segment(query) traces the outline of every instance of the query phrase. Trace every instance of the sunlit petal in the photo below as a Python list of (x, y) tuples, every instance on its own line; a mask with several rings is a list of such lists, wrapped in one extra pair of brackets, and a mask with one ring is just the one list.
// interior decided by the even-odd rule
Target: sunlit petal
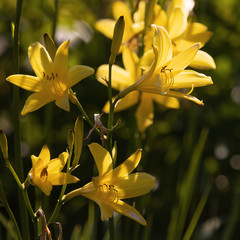
[(169, 91), (165, 94), (168, 96), (173, 97), (186, 99), (194, 102), (199, 105), (203, 105), (202, 106), (204, 105), (203, 101), (202, 101), (195, 97), (191, 95), (182, 93), (180, 92), (173, 91)]
[[(117, 66), (118, 65), (113, 65), (112, 68), (112, 88), (116, 89), (117, 90), (121, 90), (134, 83), (135, 82), (132, 78), (129, 72), (128, 72), (124, 69)], [(109, 67), (107, 64), (103, 64), (105, 65), (101, 65), (97, 70), (96, 76), (98, 81), (104, 84), (106, 84), (107, 83), (103, 80), (106, 79), (108, 79)]]
[(164, 64), (172, 58), (172, 45), (171, 41), (167, 32), (163, 27), (159, 26), (155, 26), (155, 30), (154, 45), (158, 48), (158, 52), (157, 65), (156, 67), (157, 69), (163, 66), (163, 64)]
[(156, 95), (155, 93), (154, 97), (154, 101), (161, 105), (162, 105), (168, 108), (178, 109), (180, 106), (178, 99), (171, 97), (164, 96), (160, 95)]
[(114, 181), (114, 179), (117, 180), (118, 178), (122, 178), (128, 176), (137, 166), (138, 165), (141, 158), (141, 154), (142, 150), (140, 149), (139, 149), (134, 153), (126, 160), (120, 165), (119, 166), (115, 168), (111, 171), (104, 177), (104, 181), (109, 182)]
[(209, 85), (213, 84), (211, 77), (205, 75), (191, 70), (187, 70), (183, 71), (174, 77), (174, 82), (172, 87), (173, 89), (184, 88), (200, 87)]
[(112, 208), (113, 206), (114, 210), (121, 214), (126, 216), (136, 221), (142, 225), (146, 226), (147, 225), (146, 221), (143, 217), (135, 208), (120, 200), (115, 203), (114, 201), (112, 204)]
[(153, 122), (154, 113), (153, 104), (153, 99), (154, 95), (152, 94), (146, 93), (142, 93), (141, 96), (141, 100), (136, 112), (136, 115), (138, 128), (140, 132), (144, 132), (148, 126), (150, 126)]
[(207, 69), (216, 69), (216, 65), (213, 58), (207, 53), (203, 51), (199, 50), (193, 60), (191, 64), (189, 65), (194, 68), (206, 70)]
[(48, 171), (52, 173), (53, 174), (55, 174), (61, 172), (65, 165), (67, 161), (69, 156), (67, 152), (65, 152), (61, 153), (58, 157), (59, 158), (52, 159), (48, 164)]
[(171, 39), (173, 39), (180, 36), (183, 33), (187, 26), (187, 18), (188, 16), (183, 12), (181, 8), (174, 8), (174, 9), (171, 13), (169, 17), (168, 26), (168, 32)]
[(58, 174), (54, 174), (53, 176), (53, 174), (49, 175), (48, 181), (49, 180), (52, 184), (53, 185), (62, 185), (66, 184), (75, 183), (79, 181), (79, 179), (72, 175), (67, 173), (59, 172)]
[[(141, 70), (139, 66), (139, 59), (135, 52), (132, 51), (128, 48), (123, 48), (122, 55), (123, 63), (125, 68), (127, 72), (129, 72), (133, 79), (137, 79), (139, 75), (140, 77), (141, 72), (140, 72)], [(133, 83), (132, 81), (131, 85)]]
[(52, 61), (50, 56), (44, 47), (38, 42), (35, 43), (29, 46), (28, 50), (28, 54), (31, 65), (35, 73), (38, 77), (42, 77), (43, 73), (46, 72), (51, 72), (52, 70)]
[(116, 21), (111, 19), (100, 19), (102, 20), (98, 20), (95, 24), (95, 28), (104, 35), (108, 38), (110, 38), (110, 40), (113, 36), (114, 28)]
[(69, 100), (68, 97), (67, 93), (65, 94), (60, 98), (59, 98), (55, 101), (56, 105), (64, 110), (69, 112), (70, 110)]
[(42, 149), (41, 150), (40, 154), (39, 155), (39, 159), (40, 157), (43, 161), (44, 166), (46, 164), (50, 161), (50, 153), (49, 149), (47, 145), (44, 145)]
[(25, 89), (26, 90), (30, 91), (37, 92), (41, 90), (42, 90), (43, 86), (41, 81), (40, 78), (32, 76), (19, 74), (15, 74), (8, 77), (7, 80), (8, 81), (20, 87)]
[(32, 112), (40, 108), (46, 104), (54, 100), (54, 96), (50, 95), (48, 95), (44, 92), (40, 91), (40, 92), (33, 93), (33, 94), (29, 96), (25, 103), (24, 107), (21, 113), (23, 115), (28, 114), (26, 113)]
[(112, 180), (112, 184), (114, 184), (115, 188), (117, 191), (117, 195), (119, 199), (124, 199), (131, 198), (143, 195), (149, 192), (154, 188), (156, 184), (156, 180), (155, 177), (151, 176), (150, 174), (144, 173), (136, 173), (130, 175), (124, 179), (119, 181), (115, 184)]
[(193, 60), (196, 55), (198, 50), (199, 50), (199, 44), (194, 44), (194, 45), (180, 53), (176, 56), (173, 58), (166, 64), (168, 69), (173, 69), (174, 71), (181, 70), (185, 69)]
[(94, 69), (90, 67), (81, 65), (75, 65), (69, 69), (67, 78), (68, 80), (67, 84), (68, 88), (70, 88), (79, 82), (83, 79), (93, 74), (94, 73)]
[[(61, 44), (57, 50), (54, 61), (54, 69), (58, 74), (60, 78), (64, 76), (66, 71), (67, 71), (68, 55), (68, 49), (70, 41), (68, 40)], [(62, 79), (61, 81), (63, 81)]]
[(99, 145), (100, 144), (95, 143), (91, 143), (89, 146), (90, 151), (93, 156), (98, 169), (99, 175), (100, 179), (101, 178), (110, 171), (111, 171), (113, 167), (112, 164), (112, 160), (111, 156), (108, 151)]

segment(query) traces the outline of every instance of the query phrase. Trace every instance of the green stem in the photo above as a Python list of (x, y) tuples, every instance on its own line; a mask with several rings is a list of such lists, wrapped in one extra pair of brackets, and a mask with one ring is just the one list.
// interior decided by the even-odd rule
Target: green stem
[[(112, 64), (109, 64), (109, 69), (108, 86), (108, 94), (110, 109), (108, 117), (108, 129), (112, 129), (113, 125), (114, 117), (114, 105), (112, 99), (112, 85), (111, 81), (112, 71)], [(108, 141), (108, 150), (112, 156), (112, 131), (108, 131), (107, 137)]]
[(114, 221), (113, 217), (109, 219), (109, 228), (110, 240), (114, 240), (115, 239), (114, 226)]
[(57, 22), (58, 18), (58, 8), (59, 2), (58, 0), (54, 0), (54, 13), (52, 23), (52, 37), (53, 41), (55, 37)]
[(16, 173), (9, 160), (6, 160), (6, 166), (8, 167), (12, 174), (19, 188), (22, 193), (23, 198), (25, 203), (25, 205), (27, 208), (29, 212), (32, 219), (34, 219), (36, 217), (31, 205), (26, 189), (25, 184), (22, 184)]
[[(23, 169), (23, 164), (21, 156), (20, 133), (19, 109), (19, 99), (20, 101), (19, 93), (19, 89), (17, 86), (13, 86), (13, 110), (14, 138), (14, 147), (16, 166), (17, 172), (19, 177), (23, 180), (24, 176)], [(18, 73), (19, 71), (19, 27), (22, 8), (23, 0), (17, 0), (16, 10), (15, 23), (14, 21), (13, 43), (13, 65), (14, 73)], [(18, 198), (20, 213), (20, 217), (22, 225), (22, 230), (23, 238), (27, 240), (30, 240), (30, 234), (29, 228), (27, 211), (24, 205), (24, 201), (21, 195), (18, 191)]]
[[(110, 109), (108, 117), (108, 129), (110, 129), (110, 131), (108, 131), (107, 136), (108, 145), (108, 150), (112, 157), (112, 133), (111, 129), (113, 128), (114, 116), (114, 111), (115, 101), (113, 104), (112, 95), (112, 80), (111, 82), (112, 76), (112, 64), (109, 63), (109, 69), (108, 86), (108, 95), (109, 99)], [(115, 239), (114, 226), (114, 221), (113, 217), (109, 219), (109, 228), (110, 240), (114, 240)], [(113, 167), (114, 169), (114, 166)]]
[(0, 193), (1, 199), (3, 202), (5, 208), (9, 216), (15, 227), (17, 234), (19, 240), (22, 240), (22, 238), (17, 222), (9, 205), (7, 199), (2, 185), (2, 181), (0, 179)]
[(84, 120), (86, 120), (91, 127), (94, 128), (94, 129), (98, 134), (101, 138), (101, 135), (99, 129), (96, 128), (95, 125), (90, 119), (83, 108), (76, 96), (74, 94), (72, 90), (70, 88), (69, 94), (71, 98), (70, 97), (71, 102), (75, 104), (80, 111)]
[[(59, 199), (52, 214), (52, 215), (48, 221), (48, 224), (52, 222), (55, 222), (56, 219), (63, 204), (63, 201), (62, 200), (66, 190), (67, 184), (64, 184), (62, 187), (61, 193), (60, 194)], [(72, 151), (71, 151), (69, 156), (67, 164), (67, 168), (66, 173), (69, 173), (70, 171), (70, 162), (72, 155)]]

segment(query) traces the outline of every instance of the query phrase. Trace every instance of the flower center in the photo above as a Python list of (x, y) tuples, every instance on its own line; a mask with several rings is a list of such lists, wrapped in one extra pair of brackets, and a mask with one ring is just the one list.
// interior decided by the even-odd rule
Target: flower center
[(118, 197), (118, 192), (115, 188), (114, 185), (111, 185), (103, 184), (98, 186), (100, 193), (100, 195), (102, 202), (117, 202), (119, 198)]
[(47, 73), (43, 72), (43, 77), (45, 81), (44, 82), (45, 86), (50, 90), (52, 94), (61, 95), (61, 96), (63, 95), (65, 90), (64, 91), (63, 86), (61, 86), (61, 83), (59, 79), (58, 73), (54, 73), (52, 72), (49, 74), (45, 74)]
[(48, 166), (44, 168), (43, 168), (40, 174), (40, 178), (42, 182), (46, 182), (48, 177), (48, 171), (47, 170)]
[(161, 85), (162, 90), (162, 94), (163, 94), (169, 90), (173, 85), (174, 81), (174, 77), (172, 71), (174, 69), (168, 69), (167, 66), (166, 64), (164, 67), (163, 66), (160, 72), (160, 76), (162, 83), (162, 87)]

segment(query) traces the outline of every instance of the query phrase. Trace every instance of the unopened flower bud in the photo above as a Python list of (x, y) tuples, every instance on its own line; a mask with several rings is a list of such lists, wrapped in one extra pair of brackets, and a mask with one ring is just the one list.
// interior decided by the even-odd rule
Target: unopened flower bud
[(0, 146), (4, 159), (7, 160), (8, 158), (8, 145), (7, 138), (5, 134), (1, 129), (0, 132)]
[(125, 25), (124, 18), (122, 15), (117, 21), (115, 25), (113, 36), (113, 38), (111, 48), (111, 55), (109, 59), (109, 64), (114, 64), (116, 56), (117, 56), (121, 45), (123, 36), (124, 30)]
[(74, 143), (74, 134), (73, 130), (69, 130), (67, 136), (67, 140), (69, 151), (72, 152)]

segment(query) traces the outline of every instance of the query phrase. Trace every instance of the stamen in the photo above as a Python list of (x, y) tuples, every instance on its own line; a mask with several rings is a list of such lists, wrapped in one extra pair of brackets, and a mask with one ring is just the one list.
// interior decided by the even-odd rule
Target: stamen
[(163, 66), (160, 73), (160, 77), (162, 81), (162, 94), (164, 94), (171, 88), (174, 83), (174, 77), (172, 71), (174, 69), (168, 69), (166, 64), (165, 66)]
[(194, 88), (194, 84), (192, 84), (192, 87), (191, 90), (186, 94), (189, 95), (193, 92)]
[(119, 198), (118, 196), (118, 192), (115, 188), (114, 185), (111, 185), (103, 184), (98, 186), (100, 191), (101, 191), (101, 197), (102, 201), (106, 201), (117, 202)]
[(44, 168), (43, 168), (40, 174), (40, 178), (42, 182), (46, 182), (48, 177), (48, 171), (47, 170), (48, 166)]

